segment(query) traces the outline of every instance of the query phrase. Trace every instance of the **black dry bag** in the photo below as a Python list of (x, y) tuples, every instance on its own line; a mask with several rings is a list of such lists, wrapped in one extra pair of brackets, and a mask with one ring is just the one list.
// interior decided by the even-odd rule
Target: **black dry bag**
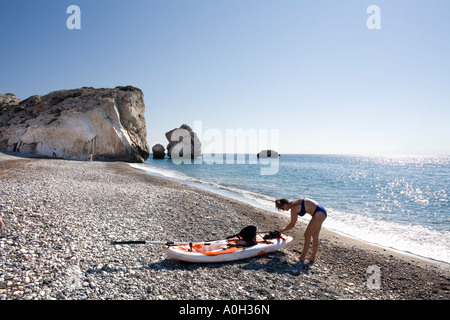
[(239, 232), (241, 233), (231, 236), (227, 237), (227, 239), (238, 237), (245, 241), (247, 244), (247, 246), (251, 246), (256, 245), (256, 240), (257, 228), (254, 226), (248, 226), (246, 227)]

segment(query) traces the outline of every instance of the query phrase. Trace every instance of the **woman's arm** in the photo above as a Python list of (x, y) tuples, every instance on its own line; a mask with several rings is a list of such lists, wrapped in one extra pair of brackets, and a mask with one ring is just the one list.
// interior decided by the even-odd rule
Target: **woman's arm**
[(280, 233), (284, 233), (284, 232), (289, 230), (293, 228), (295, 226), (298, 219), (298, 214), (293, 212), (292, 208), (291, 211), (291, 220), (289, 224), (286, 228), (280, 230)]

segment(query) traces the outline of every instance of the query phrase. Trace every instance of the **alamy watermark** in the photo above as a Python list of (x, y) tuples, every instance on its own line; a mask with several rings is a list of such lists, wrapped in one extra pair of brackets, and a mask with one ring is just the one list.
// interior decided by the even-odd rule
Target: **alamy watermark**
[(369, 275), (367, 279), (367, 285), (368, 289), (373, 290), (377, 290), (381, 289), (381, 268), (377, 265), (372, 265), (367, 268), (367, 272)]
[(66, 25), (69, 30), (71, 30), (75, 29), (80, 30), (81, 28), (81, 10), (79, 6), (75, 5), (71, 5), (67, 8), (66, 13), (71, 15), (67, 18)]
[[(174, 164), (217, 164), (221, 165), (240, 164), (252, 164), (261, 166), (260, 171), (260, 175), (274, 175), (278, 173), (279, 165), (279, 156), (277, 152), (263, 154), (259, 153), (263, 150), (279, 150), (279, 129), (226, 129), (225, 133), (218, 129), (211, 129), (203, 130), (203, 125), (202, 121), (195, 121), (193, 130), (195, 137), (186, 129), (177, 129), (172, 132), (171, 139), (172, 142), (180, 142), (171, 150), (171, 159)], [(258, 160), (258, 154), (262, 155)]]
[(69, 291), (78, 290), (83, 288), (82, 285), (82, 278), (83, 274), (79, 266), (75, 265), (71, 266), (69, 266), (66, 271), (68, 278), (66, 284), (68, 292)]
[[(377, 30), (381, 29), (381, 8), (377, 5), (371, 5), (366, 8), (366, 13), (371, 15), (366, 19), (366, 25), (368, 29), (372, 30), (377, 29)], [(81, 10), (79, 6), (75, 5), (71, 5), (67, 8), (66, 13), (71, 15), (67, 18), (66, 25), (69, 30), (75, 30), (73, 29), (80, 30), (81, 28)]]
[(367, 8), (366, 13), (368, 14), (372, 14), (367, 18), (366, 23), (366, 25), (368, 29), (372, 30), (377, 29), (381, 29), (381, 10), (379, 6), (375, 5), (371, 5)]
[[(366, 9), (366, 13), (371, 15), (366, 19), (366, 24), (367, 28), (371, 30), (376, 29), (381, 29), (381, 8), (377, 5), (371, 5)], [(79, 6), (75, 5), (71, 5), (67, 8), (66, 13), (71, 15), (67, 18), (66, 25), (69, 30), (75, 30), (73, 29), (81, 30), (81, 10)]]

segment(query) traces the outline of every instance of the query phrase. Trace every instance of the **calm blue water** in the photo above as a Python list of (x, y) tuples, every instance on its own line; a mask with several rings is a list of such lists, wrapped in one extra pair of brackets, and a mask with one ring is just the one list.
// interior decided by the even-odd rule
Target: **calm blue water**
[[(200, 164), (175, 164), (170, 159), (160, 160), (149, 159), (145, 165), (137, 166), (151, 173), (175, 179), (246, 201), (254, 205), (273, 210), (275, 198), (284, 197), (292, 200), (302, 197), (312, 198), (320, 203), (327, 209), (329, 217), (324, 224), (324, 227), (364, 240), (403, 251), (443, 261), (450, 262), (450, 156), (385, 156), (309, 155), (281, 155), (279, 162), (265, 163), (252, 158), (224, 160), (222, 164), (206, 164), (213, 162), (206, 158)], [(261, 174), (264, 169), (270, 169), (268, 175)]]

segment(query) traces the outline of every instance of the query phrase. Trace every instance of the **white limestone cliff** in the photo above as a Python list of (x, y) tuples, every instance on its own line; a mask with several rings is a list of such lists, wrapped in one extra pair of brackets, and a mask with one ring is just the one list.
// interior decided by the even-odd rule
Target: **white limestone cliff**
[(145, 109), (142, 90), (129, 86), (112, 89), (102, 89), (86, 88), (56, 91), (43, 96), (33, 96), (23, 101), (12, 95), (0, 95), (0, 150), (47, 156), (52, 156), (54, 148), (58, 158), (85, 160), (92, 154), (97, 160), (112, 160), (134, 162), (143, 162), (148, 158), (149, 148), (146, 139), (146, 128), (144, 115)]

